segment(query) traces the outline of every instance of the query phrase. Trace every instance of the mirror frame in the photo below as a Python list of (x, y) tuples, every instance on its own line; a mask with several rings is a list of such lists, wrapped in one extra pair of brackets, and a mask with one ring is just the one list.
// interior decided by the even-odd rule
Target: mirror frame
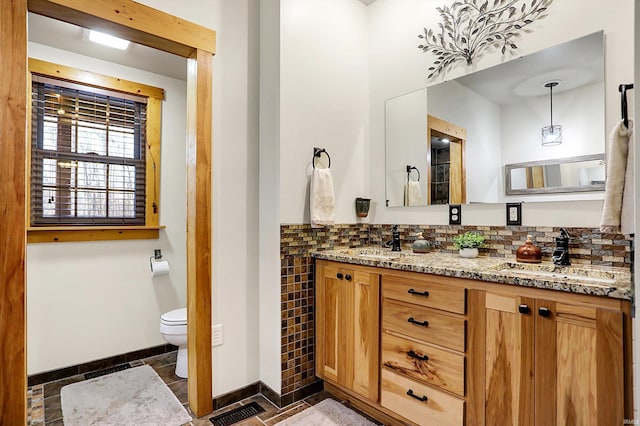
[(605, 187), (605, 183), (592, 185), (572, 186), (562, 186), (542, 188), (514, 189), (511, 186), (511, 170), (537, 166), (558, 165), (586, 161), (595, 161), (600, 160), (605, 161), (605, 153), (597, 154), (568, 157), (556, 159), (518, 163), (506, 164), (504, 173), (505, 183), (505, 196), (516, 195), (549, 194), (561, 193), (588, 192), (604, 191)]

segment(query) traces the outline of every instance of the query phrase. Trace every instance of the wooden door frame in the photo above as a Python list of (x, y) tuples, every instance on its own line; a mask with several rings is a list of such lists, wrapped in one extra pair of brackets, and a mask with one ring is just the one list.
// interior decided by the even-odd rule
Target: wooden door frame
[[(459, 141), (461, 152), (461, 200), (460, 204), (466, 203), (466, 171), (465, 158), (467, 134), (466, 129), (431, 115), (427, 115), (427, 205), (431, 205), (431, 183), (432, 179), (431, 172), (431, 140), (433, 131), (448, 135)], [(450, 193), (451, 191), (451, 183), (450, 185)]]
[(26, 313), (26, 179), (25, 173), (29, 99), (27, 87), (28, 70), (27, 59), (27, 11), (85, 27), (99, 28), (126, 39), (188, 58), (187, 98), (187, 279), (189, 406), (197, 417), (212, 412), (211, 294), (211, 181), (212, 103), (212, 59), (215, 52), (216, 32), (130, 0), (5, 0), (0, 11), (0, 64), (3, 74), (0, 84), (0, 159), (0, 278), (0, 384), (0, 424), (27, 424)]

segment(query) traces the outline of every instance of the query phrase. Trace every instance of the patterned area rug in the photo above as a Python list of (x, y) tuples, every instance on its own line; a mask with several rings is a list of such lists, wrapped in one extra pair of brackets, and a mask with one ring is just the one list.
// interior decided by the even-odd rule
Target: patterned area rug
[(332, 399), (326, 399), (320, 403), (276, 424), (278, 426), (330, 426), (337, 425), (342, 426), (346, 425), (353, 426), (374, 426), (376, 425), (359, 414), (340, 403)]
[(64, 425), (69, 426), (104, 425), (147, 425), (180, 426), (193, 420), (176, 397), (152, 368), (145, 365), (69, 385), (63, 387), (60, 391)]

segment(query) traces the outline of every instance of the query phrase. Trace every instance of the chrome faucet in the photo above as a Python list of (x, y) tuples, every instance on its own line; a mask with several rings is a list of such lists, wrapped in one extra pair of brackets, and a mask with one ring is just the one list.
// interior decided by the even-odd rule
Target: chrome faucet
[(400, 234), (398, 230), (398, 225), (394, 225), (392, 229), (392, 240), (389, 241), (384, 244), (384, 247), (391, 247), (391, 251), (401, 251), (400, 242)]
[(556, 247), (552, 255), (552, 259), (553, 263), (557, 265), (566, 266), (571, 265), (569, 254), (569, 241), (570, 237), (569, 234), (565, 228), (560, 228), (560, 237), (555, 238), (556, 243)]

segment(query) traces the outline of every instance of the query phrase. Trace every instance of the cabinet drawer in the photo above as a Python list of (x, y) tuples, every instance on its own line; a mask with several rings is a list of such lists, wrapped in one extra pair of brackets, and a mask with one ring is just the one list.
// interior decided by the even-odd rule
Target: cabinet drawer
[(464, 420), (464, 400), (387, 370), (383, 367), (381, 385), (381, 405), (420, 425), (462, 425)]
[(423, 279), (416, 279), (394, 276), (383, 276), (382, 283), (383, 293), (383, 297), (390, 298), (419, 305), (461, 314), (465, 314), (466, 290), (463, 288), (457, 288), (431, 281), (427, 278)]
[(440, 345), (463, 352), (465, 348), (465, 320), (456, 316), (441, 314), (434, 310), (417, 306), (385, 299), (383, 303), (383, 329), (392, 331), (412, 337), (416, 339)]
[(452, 392), (464, 397), (464, 389), (465, 359), (464, 355), (443, 350), (426, 344), (422, 344), (385, 333), (382, 335), (382, 362), (383, 366), (395, 372), (404, 374), (410, 377)]

